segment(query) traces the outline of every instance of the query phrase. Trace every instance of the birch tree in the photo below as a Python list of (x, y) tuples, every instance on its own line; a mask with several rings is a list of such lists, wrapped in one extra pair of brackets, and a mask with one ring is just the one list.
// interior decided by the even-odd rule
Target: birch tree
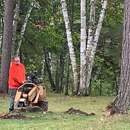
[[(86, 88), (86, 93), (88, 96), (89, 92), (90, 78), (91, 78), (92, 66), (93, 64), (96, 51), (97, 45), (99, 38), (102, 27), (102, 25), (104, 17), (107, 4), (107, 0), (104, 0), (102, 4), (102, 8), (100, 14), (99, 19), (96, 30), (94, 36), (92, 44), (92, 49), (89, 57), (90, 59), (90, 63), (89, 61), (87, 66), (88, 66), (87, 72), (89, 73), (87, 73), (86, 84), (87, 85)], [(88, 60), (88, 57), (87, 58)]]
[(96, 4), (96, 0), (91, 0), (90, 3), (91, 7), (90, 8), (90, 17), (88, 31), (88, 35), (87, 39), (88, 37), (87, 44), (86, 53), (86, 57), (90, 57), (89, 56), (92, 50), (93, 44), (94, 35), (95, 29), (94, 30), (95, 24), (95, 12)]
[(16, 3), (15, 9), (14, 12), (13, 27), (13, 31), (12, 42), (12, 46), (11, 55), (12, 59), (11, 57), (12, 60), (15, 54), (15, 39), (17, 28), (19, 16), (20, 6), (20, 0), (17, 0)]
[(0, 35), (0, 50), (2, 47), (2, 42), (3, 36), (2, 35), (3, 31), (2, 33), (3, 23), (3, 18), (1, 18), (0, 21), (0, 28), (1, 26)]
[(73, 44), (71, 31), (69, 19), (68, 14), (66, 0), (61, 0), (62, 10), (64, 20), (65, 24), (67, 38), (68, 46), (70, 55), (70, 59), (72, 67), (73, 74), (74, 84), (74, 90), (73, 91), (76, 95), (78, 87), (78, 81), (79, 83), (78, 78), (78, 74), (77, 70), (76, 57), (75, 56)]
[[(91, 26), (90, 26), (88, 34), (88, 39), (86, 51), (86, 72), (85, 70), (86, 74), (86, 78), (85, 87), (86, 85), (84, 95), (89, 95), (90, 93), (90, 81), (91, 77), (92, 67), (94, 60), (96, 50), (98, 41), (100, 34), (100, 33), (102, 26), (103, 21), (106, 8), (107, 2), (107, 0), (104, 0), (102, 4), (102, 8), (100, 14), (99, 19), (94, 35), (92, 33), (93, 31)], [(93, 0), (91, 2), (90, 20), (91, 23), (92, 21), (91, 25), (93, 22), (92, 20), (94, 19), (95, 1)], [(81, 89), (81, 86), (80, 87)], [(83, 93), (83, 90), (82, 91)]]
[(80, 40), (81, 38), (80, 43), (80, 88), (79, 88), (80, 90), (79, 91), (81, 95), (81, 92), (84, 93), (83, 91), (84, 91), (86, 86), (85, 82), (86, 78), (85, 74), (86, 76), (85, 72), (86, 74), (85, 68), (86, 70), (86, 57), (85, 53), (86, 47), (86, 0), (81, 0), (81, 6), (80, 4), (81, 10), (81, 12), (80, 10), (81, 14), (81, 27)]
[[(24, 23), (22, 27), (20, 35), (21, 35), (21, 39), (23, 37), (25, 32), (28, 20), (30, 17), (34, 4), (35, 0), (32, 0), (28, 11), (24, 21)], [(18, 42), (18, 46), (16, 51), (16, 55), (19, 55), (20, 47), (21, 47), (22, 39)]]

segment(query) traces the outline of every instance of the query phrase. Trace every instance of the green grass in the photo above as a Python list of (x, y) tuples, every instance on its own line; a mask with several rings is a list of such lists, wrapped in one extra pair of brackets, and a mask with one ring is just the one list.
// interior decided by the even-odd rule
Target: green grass
[[(41, 112), (30, 112), (32, 113), (27, 112), (21, 113), (25, 116), (30, 118), (22, 119), (0, 119), (0, 130), (130, 130), (130, 121), (129, 114), (127, 115), (119, 115), (109, 116), (109, 113), (104, 111), (106, 107), (114, 98), (115, 97), (71, 97), (62, 95), (54, 94), (49, 93), (47, 96), (49, 112), (50, 111), (54, 113), (50, 113), (44, 114)], [(94, 112), (93, 113), (97, 114), (95, 116), (75, 115), (77, 114), (73, 115), (66, 114), (63, 112), (69, 109), (70, 108), (79, 109), (88, 113)], [(0, 110), (1, 114), (4, 113), (8, 112), (9, 96), (8, 98), (8, 94), (5, 98), (1, 97), (0, 98)]]

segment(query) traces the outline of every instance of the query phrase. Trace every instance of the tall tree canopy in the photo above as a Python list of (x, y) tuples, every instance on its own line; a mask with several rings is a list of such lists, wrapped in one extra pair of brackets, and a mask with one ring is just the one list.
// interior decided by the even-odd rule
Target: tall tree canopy
[[(92, 0), (87, 1), (81, 0), (66, 0), (66, 9), (68, 13), (68, 18), (70, 30), (67, 32), (71, 33), (71, 38), (73, 45), (72, 49), (73, 47), (75, 58), (73, 65), (74, 66), (72, 69), (72, 60), (74, 56), (70, 57), (70, 52), (68, 44), (64, 19), (62, 11), (62, 7), (60, 1), (56, 0), (43, 1), (39, 0), (16, 0), (13, 6), (14, 7), (13, 32), (13, 36), (12, 57), (19, 49), (19, 54), (21, 58), (21, 61), (25, 64), (27, 73), (34, 70), (37, 70), (39, 75), (43, 76), (46, 86), (48, 86), (48, 89), (53, 89), (59, 93), (64, 92), (69, 94), (75, 92), (73, 91), (81, 90), (81, 94), (86, 86), (80, 85), (86, 81), (88, 86), (88, 91), (84, 90), (89, 94), (99, 95), (115, 95), (118, 90), (118, 84), (120, 68), (120, 59), (122, 32), (123, 5), (120, 0), (109, 0), (107, 4), (107, 10), (106, 10), (99, 39), (98, 40), (98, 45), (96, 40), (97, 45), (96, 49), (92, 50), (94, 55), (88, 55), (87, 60), (93, 61), (91, 65), (91, 69), (86, 70), (90, 70), (85, 72), (84, 70), (85, 62), (83, 62), (86, 54), (84, 52), (86, 48), (81, 45), (81, 40), (84, 46), (85, 44), (85, 39), (90, 46), (93, 39), (97, 27), (99, 18), (101, 10), (105, 11), (102, 7), (102, 5), (105, 0), (98, 0), (100, 1)], [(0, 27), (0, 47), (5, 47), (4, 46), (3, 40), (3, 28), (4, 12), (3, 0), (0, 4), (0, 18), (1, 22)], [(0, 58), (5, 59), (2, 51), (2, 48), (0, 48)], [(86, 72), (88, 72), (89, 76), (87, 81), (85, 76)], [(4, 69), (2, 61), (0, 65), (2, 70)], [(33, 1), (34, 7), (30, 6)], [(91, 45), (89, 49), (93, 48)], [(7, 85), (7, 80), (4, 80), (6, 83)], [(83, 25), (86, 24), (86, 27)], [(86, 35), (84, 32), (85, 29)], [(80, 47), (84, 47), (80, 49)], [(88, 64), (91, 62), (87, 62)], [(92, 74), (90, 73), (92, 70)]]

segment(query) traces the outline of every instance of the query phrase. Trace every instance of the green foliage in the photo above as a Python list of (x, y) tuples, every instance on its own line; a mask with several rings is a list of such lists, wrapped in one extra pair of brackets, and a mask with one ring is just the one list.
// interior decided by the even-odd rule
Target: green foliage
[[(26, 31), (23, 37), (20, 36), (20, 32), (29, 6), (31, 1), (29, 0), (22, 0), (20, 6), (20, 15), (18, 23), (17, 34), (15, 37), (16, 41), (16, 48), (18, 42), (22, 39), (22, 45), (20, 51), (22, 57), (22, 61), (25, 65), (28, 72), (36, 69), (37, 70), (41, 71), (42, 67), (42, 62), (45, 55), (44, 52), (45, 50), (53, 55), (52, 64), (53, 67), (52, 74), (55, 79), (56, 63), (57, 57), (62, 53), (65, 60), (68, 53), (67, 39), (66, 36), (65, 27), (62, 14), (60, 1), (56, 0), (48, 0), (50, 1), (42, 0), (36, 0), (35, 5), (33, 9), (27, 25)], [(123, 23), (123, 4), (121, 0), (109, 0), (107, 7), (99, 41), (94, 62), (92, 75), (91, 80), (91, 85), (92, 95), (100, 95), (100, 88), (102, 91), (102, 95), (109, 95), (116, 94), (117, 85), (119, 77), (120, 70), (121, 48), (122, 37)], [(80, 50), (79, 52), (80, 44), (80, 0), (67, 0), (67, 7), (69, 15), (70, 24), (72, 32), (72, 36), (77, 63), (78, 71), (80, 64)], [(99, 18), (100, 11), (101, 7), (101, 1), (97, 1), (96, 8), (96, 14), (95, 16), (96, 24)], [(87, 27), (89, 23), (90, 1), (86, 1), (87, 3), (86, 11), (87, 21)], [(73, 83), (72, 71), (70, 67), (69, 87), (70, 87), (69, 91), (72, 89)], [(0, 18), (4, 17), (3, 16), (3, 1), (0, 2)], [(44, 75), (47, 86), (49, 82), (46, 70)], [(2, 31), (4, 25), (0, 25), (0, 31)], [(64, 82), (67, 75), (65, 71), (64, 78)], [(66, 67), (67, 61), (65, 61), (64, 66)]]
[(0, 0), (0, 19), (3, 18), (4, 15), (3, 11), (4, 13), (4, 4), (3, 0)]
[(120, 71), (121, 50), (122, 37), (123, 25), (123, 4), (118, 0), (114, 0), (116, 1), (109, 0), (111, 1), (108, 1), (107, 9), (105, 14), (105, 18), (103, 23), (103, 27), (101, 31), (101, 35), (98, 44), (96, 55), (94, 63), (93, 68), (91, 83), (92, 94), (97, 95), (98, 95), (101, 93), (103, 95), (116, 95), (117, 93), (119, 83)]
[[(61, 7), (60, 2), (55, 0), (51, 4), (51, 2), (44, 4), (47, 6), (43, 6), (42, 2), (37, 1), (36, 6), (33, 10), (27, 27), (24, 43), (22, 46), (22, 51), (26, 57), (24, 61), (26, 65), (29, 69), (33, 68), (34, 69), (42, 67), (41, 61), (44, 54), (44, 50), (46, 50), (54, 54), (55, 54), (55, 58), (61, 53), (68, 52), (65, 29), (63, 19), (62, 20)], [(103, 26), (100, 37), (96, 54), (95, 61), (93, 67), (92, 79), (91, 82), (92, 94), (99, 95), (101, 90), (102, 95), (109, 95), (116, 94), (117, 88), (117, 84), (119, 76), (120, 68), (121, 45), (123, 22), (122, 24), (123, 18), (123, 5), (120, 1), (116, 0), (114, 1), (109, 1), (108, 3), (104, 21)], [(77, 63), (78, 67), (80, 62), (79, 56), (80, 38), (80, 2), (78, 1), (72, 2), (74, 1), (67, 1), (69, 16), (71, 24), (73, 42), (76, 56)], [(98, 21), (100, 11), (101, 3), (98, 1), (96, 11), (96, 21)], [(87, 3), (87, 19), (89, 19), (89, 10), (90, 6)], [(54, 77), (56, 69), (53, 64), (54, 69), (53, 70)]]

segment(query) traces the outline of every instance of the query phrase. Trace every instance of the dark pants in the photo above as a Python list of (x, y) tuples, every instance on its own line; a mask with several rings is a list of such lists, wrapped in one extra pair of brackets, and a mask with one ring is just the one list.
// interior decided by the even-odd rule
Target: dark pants
[(9, 111), (13, 111), (14, 109), (14, 101), (17, 90), (18, 89), (11, 89), (9, 90), (10, 92), (10, 98)]

